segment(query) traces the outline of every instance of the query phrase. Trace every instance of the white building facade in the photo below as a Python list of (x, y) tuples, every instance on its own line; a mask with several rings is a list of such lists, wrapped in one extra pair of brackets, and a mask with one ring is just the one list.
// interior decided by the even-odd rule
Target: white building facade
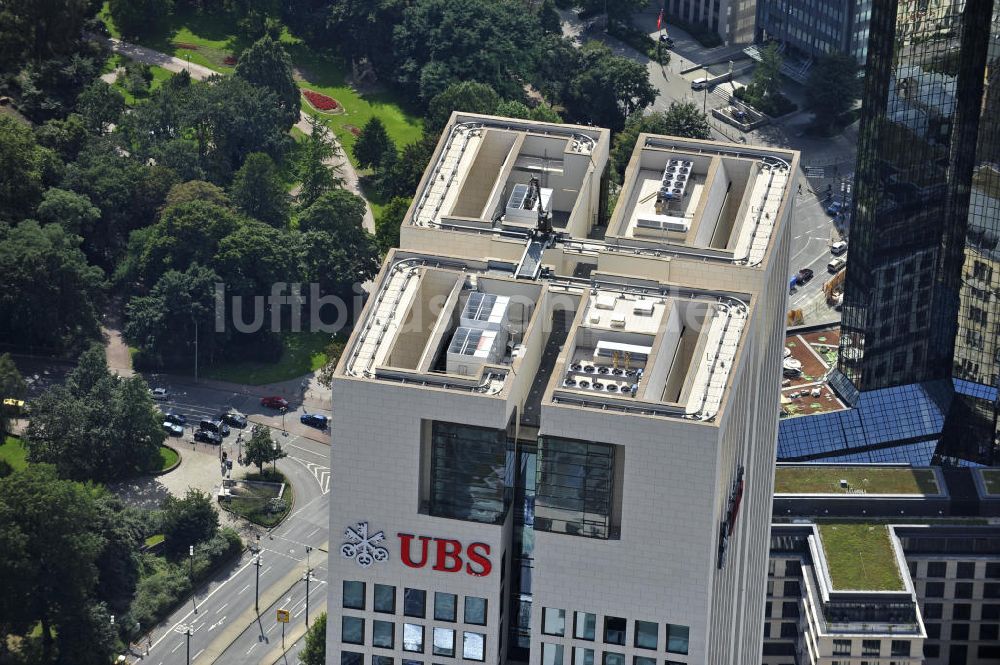
[(759, 664), (762, 645), (793, 179), (799, 157), (793, 152), (645, 135), (639, 137), (614, 214), (606, 221), (600, 213), (609, 142), (608, 130), (455, 113), (444, 132), (401, 230), (401, 248), (390, 252), (338, 367), (333, 386), (331, 534), (329, 603), (328, 662), (361, 665), (511, 661), (545, 665)]

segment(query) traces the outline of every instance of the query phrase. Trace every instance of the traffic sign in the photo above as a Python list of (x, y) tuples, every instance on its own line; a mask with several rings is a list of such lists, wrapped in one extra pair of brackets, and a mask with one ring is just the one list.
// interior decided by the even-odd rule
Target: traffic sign
[(285, 609), (277, 609), (277, 622), (282, 623), (288, 623), (290, 619), (290, 611)]

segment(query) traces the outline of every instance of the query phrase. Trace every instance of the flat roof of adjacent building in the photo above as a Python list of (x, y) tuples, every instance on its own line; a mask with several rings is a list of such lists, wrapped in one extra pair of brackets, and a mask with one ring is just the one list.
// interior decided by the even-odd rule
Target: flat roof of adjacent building
[(881, 523), (857, 522), (831, 522), (817, 524), (833, 590), (900, 591), (905, 590), (905, 585), (899, 569), (888, 526)]
[(943, 493), (934, 470), (929, 468), (896, 467), (892, 466), (818, 465), (796, 464), (777, 466), (775, 474), (774, 494), (863, 494), (882, 495), (889, 494), (938, 495)]
[(824, 328), (812, 329), (802, 332), (793, 330), (786, 333), (783, 369), (784, 376), (781, 393), (782, 417), (799, 416), (845, 410), (847, 406), (827, 383), (828, 374), (836, 367), (839, 344), (839, 324)]

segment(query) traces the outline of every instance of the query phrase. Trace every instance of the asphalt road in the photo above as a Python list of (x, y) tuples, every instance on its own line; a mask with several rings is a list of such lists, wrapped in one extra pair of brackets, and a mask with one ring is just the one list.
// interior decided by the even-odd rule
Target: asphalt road
[[(289, 456), (276, 464), (294, 488), (294, 506), (291, 516), (269, 534), (264, 528), (257, 528), (258, 540), (251, 539), (251, 548), (260, 550), (260, 618), (254, 609), (257, 572), (253, 550), (245, 552), (238, 561), (222, 572), (208, 585), (198, 590), (193, 601), (182, 606), (154, 631), (137, 652), (151, 651), (142, 661), (154, 665), (173, 665), (187, 663), (188, 638), (184, 631), (190, 628), (190, 663), (263, 662), (275, 652), (280, 656), (281, 630), (275, 620), (276, 608), (290, 609), (292, 621), (285, 627), (289, 634), (305, 626), (305, 571), (308, 559), (314, 576), (310, 584), (310, 600), (318, 606), (325, 604), (326, 556), (328, 536), (329, 446), (295, 434), (281, 435), (279, 418), (275, 434)], [(174, 408), (197, 422), (200, 417), (215, 415), (228, 406), (249, 414), (274, 418), (259, 407), (259, 397), (192, 386), (172, 392), (172, 399), (160, 402), (164, 410)], [(237, 429), (223, 443), (228, 451), (234, 447)], [(285, 418), (297, 420), (298, 414), (290, 412)], [(158, 384), (170, 389), (169, 382)], [(307, 558), (306, 547), (313, 549)]]

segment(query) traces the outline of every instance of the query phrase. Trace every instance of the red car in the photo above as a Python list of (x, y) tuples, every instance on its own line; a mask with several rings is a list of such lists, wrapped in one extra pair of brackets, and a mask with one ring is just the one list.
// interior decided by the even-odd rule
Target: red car
[(278, 409), (287, 408), (289, 405), (288, 401), (284, 398), (279, 396), (270, 396), (266, 397), (263, 397), (260, 402), (261, 406), (262, 406), (274, 409)]

